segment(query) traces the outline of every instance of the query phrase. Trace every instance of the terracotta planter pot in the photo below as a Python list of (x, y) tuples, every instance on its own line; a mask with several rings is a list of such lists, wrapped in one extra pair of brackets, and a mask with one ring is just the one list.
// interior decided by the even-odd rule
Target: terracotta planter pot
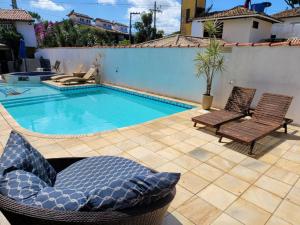
[(205, 110), (209, 110), (211, 108), (213, 100), (213, 96), (203, 95), (202, 100), (202, 108)]

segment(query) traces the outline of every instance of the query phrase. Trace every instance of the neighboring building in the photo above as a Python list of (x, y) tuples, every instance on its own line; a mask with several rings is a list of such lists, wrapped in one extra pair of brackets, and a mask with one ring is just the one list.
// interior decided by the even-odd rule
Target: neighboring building
[(95, 25), (102, 28), (106, 30), (111, 30), (114, 28), (112, 27), (113, 25), (111, 21), (99, 18), (96, 18), (95, 21)]
[(271, 38), (272, 28), (273, 24), (282, 22), (281, 21), (266, 14), (253, 11), (244, 7), (239, 6), (232, 9), (219, 12), (211, 13), (207, 16), (197, 18), (193, 19), (192, 26), (192, 36), (201, 37), (206, 37), (207, 35), (204, 29), (204, 25), (205, 21), (213, 20), (213, 21), (217, 20), (221, 29), (220, 34), (218, 37), (222, 39), (227, 42), (258, 42), (262, 40)]
[(273, 38), (285, 39), (294, 38), (300, 38), (300, 7), (292, 9), (283, 11), (273, 15), (271, 16), (282, 21), (282, 23), (273, 25), (272, 32)]
[(92, 23), (92, 19), (94, 18), (92, 18), (87, 15), (79, 13), (77, 13), (73, 10), (67, 15), (73, 22), (86, 25), (91, 25)]
[(192, 22), (194, 18), (199, 17), (205, 10), (206, 0), (182, 0), (181, 15), (181, 25), (180, 30), (182, 35), (191, 35)]
[(103, 19), (99, 18), (97, 18), (95, 19), (95, 23), (93, 22), (93, 18), (89, 16), (84, 14), (78, 13), (73, 10), (67, 16), (74, 22), (79, 24), (92, 26), (95, 27), (100, 28), (109, 32), (112, 32), (121, 34), (125, 35), (128, 34), (128, 26), (120, 23)]
[(123, 33), (128, 33), (128, 26), (117, 22), (113, 22), (112, 29), (116, 31), (122, 32)]
[(37, 42), (35, 34), (34, 25), (34, 20), (29, 13), (24, 10), (18, 9), (0, 9), (0, 26), (5, 27), (9, 29), (10, 28), (15, 27), (18, 33), (19, 32), (23, 36), (25, 43), (26, 47), (37, 47)]

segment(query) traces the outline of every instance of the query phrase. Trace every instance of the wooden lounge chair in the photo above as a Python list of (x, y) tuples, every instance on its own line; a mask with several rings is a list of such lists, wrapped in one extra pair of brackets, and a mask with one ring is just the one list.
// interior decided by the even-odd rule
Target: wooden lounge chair
[(60, 79), (59, 82), (63, 84), (80, 83), (85, 83), (89, 81), (94, 77), (96, 70), (96, 68), (90, 68), (88, 72), (82, 77), (84, 78), (76, 77), (71, 77)]
[(61, 79), (72, 77), (74, 76), (74, 74), (82, 72), (83, 66), (83, 64), (80, 64), (75, 70), (73, 73), (73, 75), (61, 75), (53, 76), (52, 75), (51, 80), (55, 81), (59, 81)]
[(249, 115), (250, 106), (254, 97), (256, 90), (256, 89), (247, 88), (239, 87), (234, 87), (225, 107), (223, 110), (216, 111), (202, 115), (192, 118), (193, 123), (195, 128), (198, 122), (199, 123), (210, 127), (215, 128), (218, 130), (222, 124), (229, 122), (233, 120), (236, 120), (246, 116)]
[(56, 62), (55, 60), (55, 64), (51, 67), (53, 68), (50, 69), (55, 70), (55, 72), (59, 72), (60, 68), (60, 66), (61, 62), (57, 60)]
[(252, 154), (256, 141), (283, 127), (285, 128), (285, 132), (287, 132), (287, 124), (293, 121), (291, 120), (284, 119), (293, 98), (289, 96), (279, 95), (275, 94), (265, 93), (261, 98), (255, 110), (251, 119), (244, 121), (240, 123), (224, 125), (220, 129), (217, 133), (220, 137), (219, 142), (221, 142), (223, 137), (246, 144), (251, 146), (249, 152), (250, 156)]

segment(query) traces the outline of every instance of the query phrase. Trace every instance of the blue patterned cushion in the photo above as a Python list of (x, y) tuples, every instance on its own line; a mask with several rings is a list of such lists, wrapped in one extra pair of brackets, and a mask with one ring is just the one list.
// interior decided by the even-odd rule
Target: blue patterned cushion
[(138, 205), (145, 205), (158, 200), (168, 195), (177, 183), (180, 177), (180, 174), (174, 173), (155, 173), (157, 174), (141, 175), (137, 175), (130, 178), (124, 179), (120, 179), (113, 181), (108, 185), (98, 189), (93, 190), (89, 194), (89, 199), (88, 206), (90, 210), (99, 211), (110, 209), (113, 210), (120, 210), (137, 206)]
[(59, 173), (58, 174), (54, 187), (59, 188), (68, 188), (79, 191), (84, 192), (88, 198), (87, 208), (90, 210), (102, 210), (111, 209), (115, 210), (129, 208), (144, 203), (148, 204), (161, 198), (169, 193), (179, 180), (180, 174), (164, 173), (153, 173), (147, 168), (131, 160), (123, 158), (110, 156), (105, 156), (101, 157), (94, 157), (82, 160), (72, 165)]
[(33, 173), (44, 181), (51, 186), (54, 184), (56, 177), (56, 172), (50, 164), (43, 157), (37, 150), (33, 148), (25, 138), (18, 133), (14, 131), (12, 131), (9, 138), (5, 148), (3, 154), (0, 159), (0, 176), (5, 176), (5, 174), (11, 171), (16, 170), (22, 170)]
[(62, 189), (50, 187), (46, 187), (39, 192), (31, 204), (33, 206), (44, 208), (52, 210), (67, 211), (81, 211), (86, 205), (88, 200), (85, 194), (85, 193), (76, 190), (68, 189)]
[(113, 181), (119, 179), (123, 179), (132, 177), (135, 175), (147, 175), (151, 173), (149, 169), (131, 160), (119, 157), (109, 156), (103, 156), (99, 157), (93, 157), (78, 161), (59, 173), (58, 173), (56, 178), (55, 187), (62, 188), (69, 188), (89, 193), (92, 189), (104, 187), (109, 184)]
[(9, 172), (3, 177), (1, 177), (0, 182), (0, 192), (1, 194), (10, 198), (13, 199), (19, 203), (30, 204), (32, 203), (32, 201), (40, 190), (47, 186), (47, 184), (38, 177), (31, 173), (21, 170), (15, 170), (10, 172)]

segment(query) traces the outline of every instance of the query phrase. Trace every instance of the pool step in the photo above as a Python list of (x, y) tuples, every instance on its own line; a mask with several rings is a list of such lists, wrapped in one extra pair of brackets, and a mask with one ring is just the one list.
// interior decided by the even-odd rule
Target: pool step
[(14, 99), (10, 100), (2, 101), (2, 104), (6, 107), (18, 106), (32, 104), (36, 104), (46, 102), (63, 100), (68, 99), (68, 96), (60, 94), (56, 95), (51, 95), (35, 97), (18, 99)]

